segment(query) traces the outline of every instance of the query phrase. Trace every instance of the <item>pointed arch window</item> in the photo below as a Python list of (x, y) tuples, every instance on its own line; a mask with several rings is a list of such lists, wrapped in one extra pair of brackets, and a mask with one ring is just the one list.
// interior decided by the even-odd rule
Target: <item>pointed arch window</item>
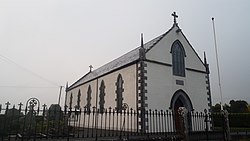
[(124, 90), (123, 86), (124, 80), (123, 82), (122, 76), (120, 73), (117, 78), (116, 87), (116, 100), (115, 98), (116, 102), (116, 110), (121, 113), (123, 109), (122, 105), (123, 103), (123, 94)]
[(72, 104), (73, 96), (72, 92), (70, 96), (69, 107), (70, 112), (72, 109)]
[(182, 45), (179, 40), (176, 40), (172, 45), (171, 51), (172, 55), (172, 61), (173, 75), (185, 77), (185, 51)]
[(75, 107), (76, 109), (80, 109), (80, 103), (81, 99), (80, 101), (81, 96), (81, 92), (80, 89), (79, 89), (77, 97), (77, 105)]
[(91, 96), (92, 90), (90, 84), (87, 91), (87, 97), (86, 101), (87, 99), (86, 109), (89, 113), (91, 109), (91, 101), (92, 97)]
[(99, 108), (101, 113), (105, 112), (104, 111), (105, 97), (105, 85), (103, 80), (102, 79), (101, 84), (99, 90), (100, 90), (99, 99), (100, 99), (99, 102)]

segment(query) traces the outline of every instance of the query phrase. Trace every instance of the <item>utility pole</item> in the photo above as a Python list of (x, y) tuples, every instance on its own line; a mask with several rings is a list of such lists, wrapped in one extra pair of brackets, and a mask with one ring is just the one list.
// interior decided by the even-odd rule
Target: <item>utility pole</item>
[(60, 86), (60, 89), (58, 101), (58, 105), (60, 105), (61, 93), (63, 86)]

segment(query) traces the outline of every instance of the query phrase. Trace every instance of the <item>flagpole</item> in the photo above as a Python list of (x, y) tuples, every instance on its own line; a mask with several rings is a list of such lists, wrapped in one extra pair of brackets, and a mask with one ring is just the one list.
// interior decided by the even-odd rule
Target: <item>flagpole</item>
[(214, 42), (216, 55), (217, 67), (217, 71), (219, 84), (220, 98), (221, 111), (222, 109), (223, 111), (223, 106), (222, 103), (223, 105), (222, 92), (221, 83), (220, 74), (219, 63), (218, 54), (217, 47), (216, 36), (215, 29), (214, 18), (212, 17), (213, 30), (214, 38)]

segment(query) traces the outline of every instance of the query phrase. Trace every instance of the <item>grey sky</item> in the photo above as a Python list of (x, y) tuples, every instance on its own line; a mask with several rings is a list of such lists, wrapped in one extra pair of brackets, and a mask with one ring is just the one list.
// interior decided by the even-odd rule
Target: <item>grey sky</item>
[[(36, 0), (24, 1), (14, 0), (12, 1), (0, 1), (0, 97), (0, 104), (9, 101), (13, 104), (20, 102), (24, 102), (31, 97), (36, 97), (40, 99), (41, 103), (56, 103), (58, 98), (59, 89), (59, 85), (65, 86), (67, 81), (71, 84), (89, 71), (88, 65), (92, 64), (96, 68), (118, 57), (140, 45), (140, 33), (144, 33), (144, 41), (148, 41), (167, 31), (173, 24), (172, 12), (176, 11), (179, 17), (177, 21), (188, 39), (201, 58), (203, 58), (203, 51), (206, 51), (208, 62), (210, 65), (213, 102), (219, 102), (218, 87), (218, 80), (217, 76), (211, 17), (215, 17), (218, 48), (221, 71), (222, 89), (224, 101), (232, 99), (243, 99), (250, 102), (250, 81), (249, 77), (250, 67), (249, 61), (250, 43), (250, 31), (249, 27), (250, 23), (250, 1), (246, 0), (237, 1), (219, 0), (202, 1), (196, 0), (187, 1), (147, 0), (142, 1), (136, 0), (122, 0), (124, 1), (112, 0), (98, 1), (94, 0), (88, 1), (82, 0), (74, 1), (70, 0), (66, 1), (60, 0)], [(25, 68), (43, 77), (41, 78), (16, 65), (2, 56), (4, 56)]]

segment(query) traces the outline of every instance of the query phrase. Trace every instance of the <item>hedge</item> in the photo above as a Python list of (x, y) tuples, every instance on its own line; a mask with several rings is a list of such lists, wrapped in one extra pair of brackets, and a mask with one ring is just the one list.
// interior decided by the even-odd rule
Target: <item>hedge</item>
[[(229, 126), (232, 127), (233, 127), (250, 128), (250, 113), (229, 113)], [(222, 121), (223, 121), (221, 113), (213, 113), (212, 116), (213, 123), (214, 127), (222, 127)]]

